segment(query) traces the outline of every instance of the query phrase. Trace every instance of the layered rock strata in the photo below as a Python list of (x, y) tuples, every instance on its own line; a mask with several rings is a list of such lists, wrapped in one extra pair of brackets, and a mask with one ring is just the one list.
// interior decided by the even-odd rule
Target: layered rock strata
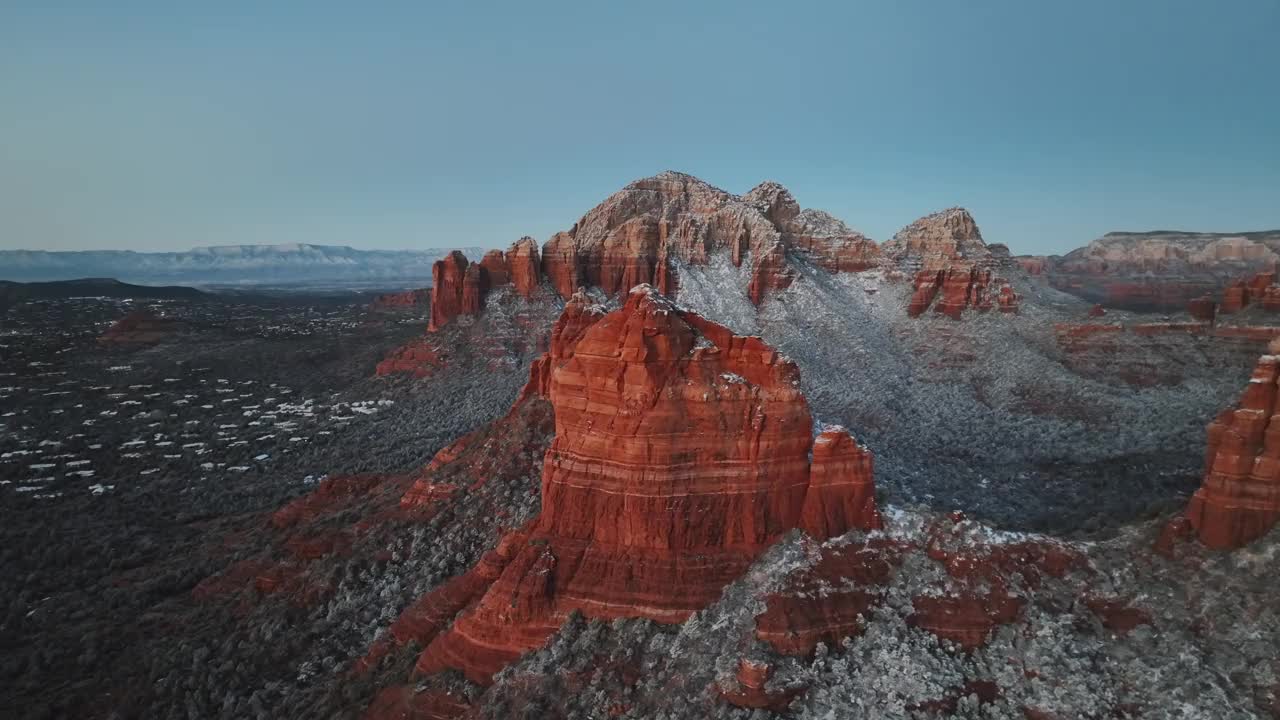
[(633, 617), (678, 623), (715, 600), (724, 586), (740, 575), (769, 543), (797, 526), (820, 539), (878, 525), (870, 454), (842, 428), (827, 428), (814, 443), (811, 418), (795, 365), (756, 337), (743, 337), (676, 306), (650, 286), (634, 288), (622, 308), (606, 315), (577, 293), (554, 328), (550, 351), (534, 364), (523, 397), (546, 395), (554, 409), (556, 434), (543, 462), (541, 515), (507, 537), (485, 563), (492, 581), (482, 593), (456, 593), (446, 584), (450, 597), (418, 603), (437, 617), (441, 608), (467, 606), (446, 633), (435, 634), (418, 661), (417, 670), (424, 675), (454, 667), (481, 684), (517, 656), (542, 644), (574, 610), (601, 619)]
[(899, 232), (881, 248), (885, 257), (901, 272), (913, 278), (913, 292), (908, 307), (909, 316), (918, 317), (931, 307), (937, 312), (953, 319), (961, 319), (965, 310), (1017, 312), (1020, 298), (1009, 283), (999, 274), (1016, 268), (1004, 245), (986, 245), (971, 214), (962, 208), (951, 208), (919, 219)]
[[(1205, 295), (1218, 296), (1234, 278), (1272, 270), (1280, 259), (1280, 231), (1241, 233), (1197, 233), (1169, 231), (1143, 233), (1119, 232), (1108, 234), (1063, 256), (1042, 257), (1028, 256), (1017, 259), (1030, 272), (1043, 276), (1052, 287), (1111, 308), (1139, 311), (1169, 311), (1184, 307), (1191, 301)], [(1237, 290), (1231, 304), (1242, 299)]]
[[(1235, 408), (1224, 411), (1207, 428), (1206, 474), (1202, 486), (1191, 499), (1185, 514), (1201, 541), (1213, 549), (1230, 549), (1242, 547), (1266, 534), (1280, 518), (1280, 422), (1275, 422), (1277, 382), (1280, 377), (1280, 357), (1270, 353), (1259, 359), (1248, 386)], [(1272, 351), (1279, 349), (1273, 341)]]

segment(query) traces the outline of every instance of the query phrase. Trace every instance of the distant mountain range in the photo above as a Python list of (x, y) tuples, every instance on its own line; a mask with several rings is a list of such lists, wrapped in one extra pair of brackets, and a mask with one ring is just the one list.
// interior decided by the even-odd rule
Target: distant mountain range
[(0, 250), (0, 279), (19, 281), (44, 281), (94, 277), (111, 277), (134, 283), (231, 284), (287, 284), (317, 282), (338, 282), (415, 281), (418, 286), (430, 285), (432, 263), (449, 249), (403, 250), (361, 250), (349, 247), (305, 244), (241, 245), (202, 247), (178, 252)]

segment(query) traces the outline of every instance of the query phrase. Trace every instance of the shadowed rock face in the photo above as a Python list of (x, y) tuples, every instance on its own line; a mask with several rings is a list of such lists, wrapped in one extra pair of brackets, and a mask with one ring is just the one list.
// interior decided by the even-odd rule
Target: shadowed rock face
[(433, 628), (445, 624), (440, 618), (471, 604), (446, 633), (434, 636), (416, 667), (424, 675), (454, 667), (482, 684), (514, 658), (542, 644), (575, 610), (601, 619), (628, 617), (678, 623), (715, 600), (774, 540), (797, 526), (822, 539), (856, 528), (878, 528), (870, 454), (841, 427), (827, 428), (814, 443), (811, 417), (795, 365), (756, 337), (743, 337), (674, 305), (648, 285), (634, 288), (623, 307), (607, 315), (576, 294), (554, 329), (550, 351), (534, 365), (523, 397), (545, 394), (554, 408), (556, 434), (543, 463), (542, 514), (509, 537), (479, 568), (435, 592), (448, 594), (414, 604), (430, 610)]
[(1202, 486), (1193, 497), (1187, 509), (1187, 517), (1203, 543), (1211, 548), (1230, 549), (1242, 547), (1266, 534), (1280, 518), (1280, 423), (1274, 423), (1277, 394), (1277, 382), (1280, 377), (1280, 358), (1270, 354), (1260, 358), (1248, 385), (1236, 407), (1223, 412), (1209, 426), (1206, 453), (1206, 475)]

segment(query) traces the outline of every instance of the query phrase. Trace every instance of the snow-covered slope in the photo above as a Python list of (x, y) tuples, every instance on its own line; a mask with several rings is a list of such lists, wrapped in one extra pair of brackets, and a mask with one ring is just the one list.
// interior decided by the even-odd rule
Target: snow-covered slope
[[(735, 268), (725, 257), (705, 266), (680, 266), (678, 302), (743, 334), (758, 334), (800, 364), (803, 388), (818, 421), (844, 424), (875, 452), (877, 483), (894, 501), (975, 511), (1001, 526), (1045, 530), (1085, 530), (1106, 525), (1107, 514), (1122, 519), (1144, 514), (1153, 498), (1164, 497), (1174, 504), (1195, 488), (1201, 470), (1204, 426), (1247, 378), (1248, 365), (1229, 366), (1210, 340), (1179, 336), (1159, 339), (1177, 346), (1175, 362), (1184, 376), (1179, 384), (1137, 388), (1109, 378), (1089, 378), (1071, 370), (1055, 337), (1055, 323), (1083, 320), (1088, 304), (1023, 277), (1015, 283), (1024, 296), (1019, 314), (967, 312), (961, 322), (931, 312), (913, 320), (904, 313), (912, 289), (908, 282), (886, 280), (881, 271), (833, 274), (797, 261), (798, 280), (756, 310), (742, 290), (747, 267)], [(1115, 361), (1129, 361), (1151, 351), (1139, 337)]]

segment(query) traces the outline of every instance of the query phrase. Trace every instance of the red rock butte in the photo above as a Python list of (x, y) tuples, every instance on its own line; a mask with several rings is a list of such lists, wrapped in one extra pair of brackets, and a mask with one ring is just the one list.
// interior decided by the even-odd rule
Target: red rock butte
[[(1207, 428), (1206, 477), (1188, 505), (1186, 515), (1204, 545), (1216, 549), (1233, 549), (1241, 547), (1265, 535), (1280, 519), (1280, 422), (1276, 421), (1277, 384), (1280, 379), (1280, 357), (1270, 353), (1259, 359), (1248, 386), (1236, 407), (1223, 411)], [(1278, 349), (1273, 341), (1272, 352)]]
[(643, 618), (674, 624), (718, 599), (724, 587), (742, 574), (769, 544), (796, 527), (822, 539), (881, 524), (875, 505), (871, 455), (842, 428), (828, 427), (814, 441), (813, 422), (795, 364), (758, 338), (745, 337), (676, 306), (649, 285), (634, 287), (621, 308), (607, 314), (575, 293), (555, 327), (550, 350), (534, 364), (522, 399), (534, 394), (547, 396), (555, 413), (555, 435), (543, 463), (541, 515), (510, 535), (474, 570), (446, 584), (413, 606), (434, 607), (433, 627), (443, 627), (449, 614), (462, 610), (447, 632), (433, 632), (416, 668), (425, 675), (453, 667), (480, 684), (523, 653), (541, 646), (574, 610), (596, 619)]

